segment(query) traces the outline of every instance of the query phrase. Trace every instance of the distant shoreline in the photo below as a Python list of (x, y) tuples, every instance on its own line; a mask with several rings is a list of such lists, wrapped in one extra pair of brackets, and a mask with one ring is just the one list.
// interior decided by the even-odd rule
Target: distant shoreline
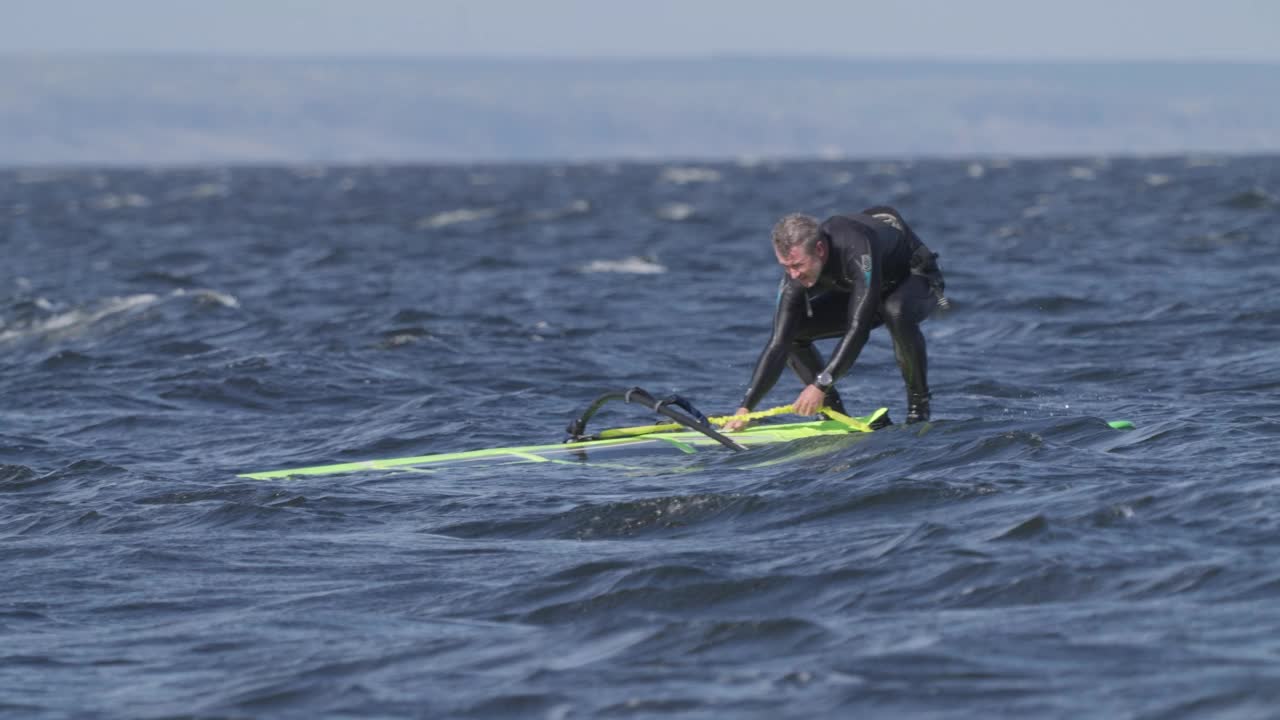
[(1260, 152), (1225, 152), (1190, 150), (1176, 153), (1075, 155), (876, 156), (836, 158), (802, 157), (737, 158), (689, 157), (650, 158), (612, 158), (446, 161), (361, 161), (277, 163), (169, 164), (115, 164), (107, 163), (92, 165), (64, 164), (0, 165), (0, 173), (156, 172), (201, 172), (215, 170), (322, 170), (329, 172), (375, 168), (396, 169), (495, 169), (622, 166), (659, 168), (677, 166), (734, 167), (804, 165), (828, 165), (893, 164), (914, 165), (934, 163), (948, 165), (971, 163), (983, 165), (988, 170), (1005, 164), (1040, 163), (1154, 162), (1173, 160), (1202, 161), (1249, 159), (1280, 157), (1280, 150)]
[(684, 58), (477, 58), (398, 56), (308, 58), (134, 53), (125, 55), (0, 54), (0, 166), (142, 166), (543, 163), (550, 162), (734, 162), (739, 158), (784, 159), (1162, 156), (1188, 153), (1253, 155), (1280, 152), (1280, 64), (1231, 61), (1039, 61), (1031, 64), (1001, 61), (726, 55)]
[(603, 55), (597, 54), (522, 54), (336, 53), (227, 53), (192, 51), (26, 51), (0, 50), (0, 62), (8, 60), (180, 60), (246, 62), (308, 62), (467, 63), (630, 64), (670, 64), (716, 62), (808, 62), (883, 65), (929, 65), (995, 67), (1126, 66), (1234, 66), (1268, 68), (1280, 68), (1280, 60), (1263, 60), (1232, 58), (1212, 58), (1196, 59), (1151, 57), (1127, 59), (1111, 58), (991, 58), (956, 56), (887, 55), (869, 56), (833, 54), (691, 53), (647, 56), (630, 54)]

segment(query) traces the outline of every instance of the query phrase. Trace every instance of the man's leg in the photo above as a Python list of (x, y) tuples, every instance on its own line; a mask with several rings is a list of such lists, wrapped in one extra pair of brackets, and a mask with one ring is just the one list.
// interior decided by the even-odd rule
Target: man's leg
[[(803, 319), (789, 353), (787, 363), (805, 385), (812, 384), (827, 363), (813, 344), (814, 340), (842, 336), (847, 328), (849, 295), (845, 293), (829, 292), (812, 300), (810, 308), (813, 314)], [(825, 405), (840, 413), (846, 412), (838, 392), (834, 387), (827, 393)]]
[(895, 355), (907, 390), (908, 402), (907, 423), (926, 421), (930, 418), (930, 394), (927, 378), (927, 351), (925, 339), (920, 329), (920, 324), (937, 305), (926, 280), (913, 274), (885, 300), (883, 311), (884, 322), (893, 339)]
[[(809, 340), (798, 340), (792, 344), (788, 357), (787, 363), (805, 385), (812, 384), (825, 365), (825, 362), (820, 353)], [(840, 395), (833, 386), (826, 395), (825, 405), (835, 411), (844, 414), (845, 410)]]

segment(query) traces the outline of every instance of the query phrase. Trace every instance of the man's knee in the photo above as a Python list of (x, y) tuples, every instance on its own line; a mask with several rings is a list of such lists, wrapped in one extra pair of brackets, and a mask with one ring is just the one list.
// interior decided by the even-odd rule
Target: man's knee
[(881, 316), (886, 327), (895, 334), (911, 325), (918, 324), (918, 320), (913, 317), (906, 296), (900, 293), (896, 293), (885, 300), (881, 310)]
[(885, 299), (882, 310), (886, 326), (893, 328), (904, 328), (910, 325), (920, 325), (937, 306), (925, 282), (913, 275), (902, 287)]

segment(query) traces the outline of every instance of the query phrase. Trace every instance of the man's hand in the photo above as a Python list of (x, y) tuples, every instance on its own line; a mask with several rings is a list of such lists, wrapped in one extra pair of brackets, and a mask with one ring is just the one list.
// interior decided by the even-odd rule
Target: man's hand
[(825, 392), (816, 386), (811, 384), (806, 387), (797, 398), (793, 404), (794, 414), (801, 415), (815, 415), (825, 403)]
[[(740, 430), (746, 427), (749, 423), (749, 421), (745, 419), (732, 419), (723, 424), (723, 430), (731, 432)], [(735, 415), (745, 415), (751, 412), (748, 408), (741, 407), (736, 411)]]

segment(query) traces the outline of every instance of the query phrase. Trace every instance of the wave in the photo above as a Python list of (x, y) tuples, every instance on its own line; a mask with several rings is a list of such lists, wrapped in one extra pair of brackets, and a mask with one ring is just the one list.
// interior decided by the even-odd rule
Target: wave
[(59, 370), (73, 368), (86, 368), (91, 366), (97, 361), (92, 356), (68, 350), (62, 350), (52, 354), (40, 362), (40, 367), (46, 370)]
[(22, 465), (16, 465), (0, 464), (0, 492), (13, 489), (25, 489), (28, 485), (38, 474), (32, 468)]
[(631, 256), (620, 260), (595, 260), (579, 267), (579, 272), (584, 273), (654, 274), (662, 274), (668, 271), (667, 267), (653, 260), (636, 256)]
[(230, 188), (227, 184), (218, 182), (205, 182), (173, 192), (170, 197), (175, 200), (205, 200), (228, 197), (230, 193)]
[(96, 489), (104, 480), (117, 479), (128, 473), (125, 469), (105, 461), (82, 458), (56, 470), (42, 474), (24, 465), (0, 465), (0, 492), (28, 492), (34, 490), (52, 490), (69, 486), (91, 488)]
[(104, 194), (90, 199), (86, 204), (91, 208), (97, 210), (115, 210), (124, 208), (141, 209), (150, 207), (152, 203), (150, 199), (140, 194), (134, 193), (124, 193), (120, 194)]
[(432, 531), (442, 535), (469, 538), (518, 537), (548, 537), (584, 540), (603, 540), (680, 532), (688, 528), (734, 517), (739, 514), (756, 510), (763, 501), (757, 496), (707, 493), (632, 500), (594, 505), (583, 505), (569, 511), (548, 516), (540, 515), (526, 516), (504, 521), (487, 521), (448, 525)]
[(462, 208), (438, 213), (423, 219), (417, 223), (418, 229), (437, 229), (449, 226), (468, 223), (495, 218), (499, 212), (497, 208), (482, 208), (478, 209)]
[(407, 327), (384, 331), (379, 346), (386, 349), (390, 349), (407, 345), (432, 337), (426, 329), (421, 327)]
[(240, 308), (240, 302), (234, 295), (210, 289), (177, 289), (172, 293), (172, 297), (192, 297), (199, 305), (215, 306), (232, 309)]
[(551, 222), (576, 216), (587, 215), (592, 211), (592, 205), (588, 200), (578, 199), (561, 208), (543, 209), (531, 211), (528, 215), (528, 220), (536, 222)]
[[(504, 617), (535, 625), (583, 622), (595, 618), (635, 614), (677, 614), (687, 616), (720, 617), (733, 614), (736, 610), (750, 612), (761, 608), (782, 607), (810, 602), (815, 592), (815, 580), (808, 576), (772, 575), (735, 577), (719, 573), (666, 585), (642, 583), (631, 586), (612, 587), (598, 591), (575, 592), (573, 597), (532, 607)], [(506, 605), (519, 604), (517, 599), (503, 598)]]
[[(0, 325), (0, 342), (35, 336), (52, 337), (64, 337), (77, 334), (104, 320), (154, 305), (161, 297), (150, 292), (126, 296), (107, 298), (88, 308), (79, 308), (52, 313), (44, 317), (18, 323), (14, 326)], [(40, 297), (34, 302), (37, 308), (52, 311), (57, 306)]]
[(696, 167), (668, 167), (663, 169), (659, 179), (662, 182), (679, 185), (698, 183), (716, 183), (722, 181), (722, 173), (712, 168)]
[(177, 288), (165, 296), (152, 293), (140, 293), (131, 295), (111, 297), (78, 308), (64, 309), (44, 298), (17, 303), (10, 310), (19, 317), (7, 322), (0, 320), (0, 343), (28, 339), (56, 340), (77, 337), (102, 324), (128, 319), (171, 299), (190, 298), (198, 306), (239, 309), (239, 300), (231, 294), (209, 289), (195, 289)]
[(1242, 210), (1253, 210), (1267, 208), (1277, 204), (1277, 199), (1265, 190), (1261, 188), (1252, 188), (1252, 189), (1234, 194), (1224, 199), (1222, 203), (1225, 207)]
[(808, 619), (785, 616), (779, 617), (732, 619), (712, 619), (670, 623), (641, 640), (635, 641), (626, 649), (632, 660), (659, 659), (663, 657), (683, 657), (739, 663), (768, 661), (783, 653), (812, 653), (839, 640), (839, 634), (823, 624)]
[(695, 217), (697, 213), (695, 207), (686, 203), (669, 203), (659, 207), (655, 214), (661, 219), (673, 222), (683, 222)]

